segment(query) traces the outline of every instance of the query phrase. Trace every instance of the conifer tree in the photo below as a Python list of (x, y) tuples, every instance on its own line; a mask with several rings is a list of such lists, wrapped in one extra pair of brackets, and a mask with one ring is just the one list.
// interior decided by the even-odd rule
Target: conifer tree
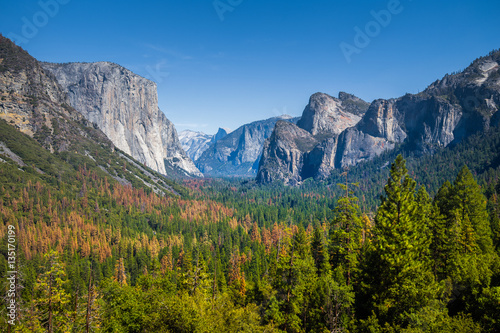
[(246, 292), (246, 283), (245, 278), (242, 272), (241, 267), (242, 260), (238, 249), (236, 248), (232, 251), (230, 259), (228, 270), (229, 270), (228, 275), (228, 284), (232, 289), (235, 300), (239, 300), (242, 301), (245, 296)]
[(165, 275), (172, 270), (172, 255), (171, 248), (169, 248), (166, 254), (165, 253), (161, 260), (161, 272), (164, 276)]
[(127, 285), (127, 278), (125, 268), (124, 259), (121, 257), (118, 261), (115, 266), (115, 270), (113, 279), (118, 282), (121, 286)]
[(330, 261), (332, 269), (342, 271), (345, 276), (345, 280), (347, 285), (351, 284), (352, 275), (357, 271), (359, 251), (362, 244), (362, 222), (358, 212), (359, 208), (357, 203), (358, 199), (353, 194), (344, 184), (340, 184), (341, 188), (346, 191), (344, 196), (338, 200), (335, 212), (335, 217), (331, 224), (330, 233)]
[(60, 263), (58, 253), (51, 249), (44, 257), (46, 261), (46, 270), (40, 277), (35, 285), (35, 290), (38, 294), (37, 303), (37, 311), (40, 319), (49, 333), (60, 332), (65, 332), (69, 330), (71, 313), (68, 309), (68, 305), (70, 301), (70, 297), (66, 292), (64, 288), (66, 281), (66, 275), (63, 264)]
[(464, 166), (458, 174), (452, 186), (446, 185), (438, 194), (436, 201), (443, 217), (446, 221), (446, 233), (444, 237), (446, 245), (446, 275), (441, 277), (451, 279), (451, 284), (448, 291), (448, 307), (452, 315), (462, 312), (474, 312), (480, 307), (478, 297), (489, 286), (493, 273), (495, 258), (491, 236), (491, 229), (487, 209), (487, 202), (481, 190), (468, 168)]
[[(488, 201), (488, 209), (490, 220), (490, 225), (492, 233), (492, 237), (493, 245), (494, 249), (496, 249), (497, 253), (500, 254), (500, 213), (499, 194), (496, 189), (491, 195)], [(496, 186), (500, 189), (498, 185)]]
[(293, 240), (293, 245), (294, 249), (296, 252), (297, 256), (304, 258), (307, 254), (308, 253), (307, 244), (307, 238), (304, 227), (303, 226), (299, 226), (297, 233), (294, 235)]
[[(367, 292), (373, 299), (371, 309), (375, 313), (382, 324), (387, 322), (405, 326), (407, 314), (411, 313), (427, 305), (436, 297), (437, 287), (430, 269), (429, 250), (429, 241), (427, 235), (426, 226), (420, 223), (418, 208), (424, 204), (415, 200), (415, 181), (408, 176), (403, 156), (399, 155), (391, 167), (390, 177), (384, 189), (385, 193), (375, 219), (374, 237), (371, 250), (366, 268), (364, 283), (368, 285)], [(425, 194), (421, 192), (419, 201), (426, 201)]]
[(184, 273), (184, 278), (186, 282), (189, 294), (194, 295), (198, 293), (203, 294), (208, 294), (209, 290), (212, 285), (207, 272), (207, 267), (203, 255), (199, 254), (198, 253), (198, 258), (194, 262), (190, 270)]
[(319, 227), (314, 229), (312, 242), (311, 243), (311, 249), (312, 255), (317, 272), (318, 276), (325, 274), (329, 272), (330, 268), (328, 257), (327, 247), (325, 243), (324, 238), (321, 231)]
[(99, 302), (100, 298), (99, 292), (93, 282), (93, 273), (92, 268), (89, 275), (88, 289), (86, 297), (85, 320), (85, 332), (88, 333), (94, 331), (100, 327), (100, 306)]
[(287, 239), (285, 244), (282, 244), (283, 248), (278, 260), (274, 263), (270, 270), (269, 278), (274, 291), (268, 302), (268, 307), (266, 311), (271, 320), (279, 324), (280, 328), (288, 332), (300, 332), (303, 321), (303, 316), (306, 311), (307, 298), (307, 294), (314, 286), (316, 282), (316, 276), (314, 266), (314, 262), (308, 250), (304, 256), (299, 255), (300, 251), (295, 251), (295, 245), (300, 233), (299, 231), (294, 237), (295, 239)]
[(461, 240), (469, 243), (463, 244), (464, 248), (472, 251), (477, 244), (481, 253), (489, 253), (493, 250), (493, 246), (491, 236), (491, 229), (489, 223), (488, 215), (486, 207), (487, 201), (468, 168), (465, 165), (460, 171), (454, 183), (452, 201), (454, 211), (456, 219), (463, 222), (461, 228)]
[(434, 199), (432, 215), (429, 226), (429, 230), (431, 238), (430, 252), (433, 266), (433, 272), (437, 280), (444, 280), (448, 275), (448, 262), (450, 255), (450, 232), (452, 223), (450, 221), (451, 212), (453, 209), (451, 202), (452, 191), (452, 187), (451, 183), (447, 181), (440, 188)]

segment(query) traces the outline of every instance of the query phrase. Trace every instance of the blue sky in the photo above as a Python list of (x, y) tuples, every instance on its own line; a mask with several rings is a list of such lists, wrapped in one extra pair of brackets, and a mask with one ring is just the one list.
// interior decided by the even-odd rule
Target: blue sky
[(416, 93), (445, 74), (464, 69), (474, 59), (500, 47), (500, 1), (358, 0), (265, 1), (259, 0), (192, 0), (138, 1), (54, 0), (26, 1), (0, 0), (0, 33), (13, 38), (37, 59), (50, 62), (95, 61), (112, 61), (157, 82), (160, 107), (180, 131), (187, 128), (214, 134), (219, 126), (235, 129), (242, 124), (283, 114), (300, 115), (311, 94), (319, 91), (336, 96), (339, 91), (350, 92), (370, 102), (376, 98), (399, 97), (407, 92)]

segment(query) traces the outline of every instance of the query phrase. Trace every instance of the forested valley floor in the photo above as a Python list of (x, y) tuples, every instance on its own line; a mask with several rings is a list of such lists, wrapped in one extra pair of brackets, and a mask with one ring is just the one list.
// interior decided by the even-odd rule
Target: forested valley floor
[[(156, 192), (133, 176), (131, 166), (105, 157), (120, 179), (131, 179), (128, 184), (121, 183), (101, 170), (95, 161), (76, 152), (48, 153), (37, 142), (1, 122), (0, 142), (10, 142), (11, 151), (30, 163), (22, 167), (4, 154), (0, 165), (0, 265), (5, 301), (11, 284), (15, 291), (15, 325), (8, 325), (10, 310), (2, 306), (1, 331), (21, 332), (500, 332), (500, 214), (498, 168), (495, 157), (499, 133), (471, 138), (468, 143), (425, 158), (390, 156), (392, 163), (385, 164), (386, 156), (343, 174), (337, 173), (327, 182), (308, 181), (302, 187), (258, 186), (253, 181), (225, 180), (189, 180), (170, 184), (172, 191)], [(9, 243), (15, 238), (15, 267), (11, 268)], [(468, 149), (477, 145), (475, 140), (481, 141), (483, 150)], [(105, 150), (95, 150), (94, 156), (107, 156)]]

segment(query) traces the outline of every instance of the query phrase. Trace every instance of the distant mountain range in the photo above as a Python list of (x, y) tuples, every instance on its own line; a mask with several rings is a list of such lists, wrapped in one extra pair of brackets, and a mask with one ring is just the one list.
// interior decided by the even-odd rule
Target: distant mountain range
[(175, 128), (158, 107), (156, 84), (116, 64), (107, 62), (55, 64), (39, 62), (0, 34), (0, 118), (36, 140), (51, 152), (66, 151), (89, 135), (85, 126), (90, 125), (94, 128), (91, 136), (119, 149), (144, 166), (171, 177), (255, 177), (259, 183), (283, 182), (290, 185), (299, 184), (307, 178), (326, 179), (334, 170), (352, 166), (403, 145), (407, 151), (420, 155), (431, 153), (440, 148), (457, 144), (474, 133), (488, 130), (500, 122), (500, 52), (496, 51), (477, 59), (462, 72), (446, 76), (428, 86), (423, 92), (390, 99), (378, 99), (369, 103), (351, 94), (340, 92), (337, 97), (322, 93), (313, 94), (300, 117), (280, 116), (245, 124), (231, 133), (221, 128), (215, 136), (193, 131), (184, 131), (178, 136)]

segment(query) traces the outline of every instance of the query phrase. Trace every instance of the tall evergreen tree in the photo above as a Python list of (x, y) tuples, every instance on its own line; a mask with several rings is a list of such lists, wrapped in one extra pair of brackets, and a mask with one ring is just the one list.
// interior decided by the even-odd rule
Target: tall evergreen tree
[(295, 250), (294, 239), (287, 241), (283, 249), (282, 254), (277, 262), (275, 262), (276, 267), (270, 268), (270, 285), (275, 289), (269, 299), (267, 311), (268, 320), (272, 321), (278, 324), (280, 328), (288, 332), (300, 332), (303, 324), (304, 316), (307, 306), (307, 296), (316, 282), (316, 275), (314, 272), (314, 263), (309, 252), (306, 252), (303, 257)]
[(444, 280), (448, 275), (448, 261), (450, 257), (450, 233), (451, 225), (450, 218), (453, 207), (450, 200), (453, 191), (451, 183), (447, 181), (443, 184), (434, 198), (431, 222), (429, 226), (430, 230), (431, 240), (430, 250), (433, 267), (433, 272), (437, 280)]
[(125, 268), (124, 259), (122, 258), (120, 258), (117, 262), (115, 266), (114, 279), (116, 281), (121, 285), (127, 285), (127, 278)]
[(307, 243), (307, 237), (303, 226), (299, 226), (297, 233), (294, 235), (293, 240), (293, 247), (295, 252), (299, 257), (303, 258), (308, 254)]
[(371, 296), (372, 300), (370, 309), (375, 313), (380, 323), (390, 323), (404, 327), (407, 323), (407, 315), (427, 305), (436, 298), (437, 286), (431, 271), (429, 256), (429, 240), (427, 236), (427, 226), (420, 221), (419, 206), (428, 206), (424, 191), (421, 192), (419, 202), (415, 198), (415, 181), (408, 176), (404, 158), (400, 154), (391, 167), (390, 176), (387, 183), (381, 205), (377, 212), (375, 220), (374, 237), (367, 263), (364, 281), (366, 285), (365, 293)]
[(340, 270), (344, 273), (347, 285), (351, 284), (352, 277), (357, 270), (359, 258), (359, 251), (362, 244), (363, 232), (362, 221), (359, 214), (358, 200), (348, 188), (342, 184), (341, 187), (346, 191), (344, 196), (338, 200), (335, 212), (335, 217), (331, 224), (330, 231), (330, 261), (332, 269)]
[(458, 240), (463, 247), (463, 251), (474, 251), (474, 247), (478, 245), (480, 253), (488, 253), (493, 250), (493, 246), (491, 236), (491, 229), (489, 223), (488, 215), (486, 207), (487, 201), (482, 192), (468, 168), (465, 165), (458, 174), (453, 186), (453, 194), (452, 198), (453, 210), (457, 222), (462, 222), (462, 226), (459, 227), (461, 234)]
[(324, 238), (320, 227), (314, 229), (313, 238), (311, 244), (311, 248), (312, 256), (314, 261), (318, 276), (324, 275), (329, 272), (330, 268), (328, 257), (327, 246), (326, 246)]
[(490, 284), (496, 258), (494, 254), (490, 223), (487, 208), (487, 201), (482, 192), (468, 168), (464, 166), (458, 174), (452, 186), (442, 190), (443, 195), (436, 199), (439, 208), (446, 221), (447, 228), (445, 237), (446, 247), (446, 276), (441, 277), (450, 279), (448, 307), (452, 315), (462, 312), (476, 313), (477, 318), (481, 317), (476, 312), (480, 308), (478, 297)]

